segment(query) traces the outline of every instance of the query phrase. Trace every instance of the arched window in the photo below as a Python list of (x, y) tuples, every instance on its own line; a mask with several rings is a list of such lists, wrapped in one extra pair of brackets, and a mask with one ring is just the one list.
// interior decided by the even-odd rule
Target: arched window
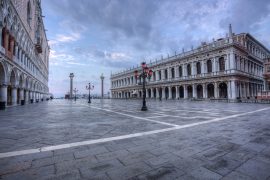
[(191, 74), (191, 65), (189, 63), (187, 66), (187, 75), (190, 76)]
[(212, 62), (213, 61), (209, 60), (207, 62), (207, 72), (210, 73), (212, 72)]
[(182, 66), (179, 66), (179, 77), (182, 77), (183, 75)]
[(175, 78), (175, 73), (174, 68), (171, 68), (171, 78)]
[(198, 62), (196, 63), (197, 73), (197, 74), (201, 74), (201, 64), (202, 63)]
[(169, 78), (168, 77), (168, 70), (166, 68), (164, 72), (165, 74), (165, 79)]
[(27, 21), (30, 26), (30, 24), (32, 19), (31, 14), (32, 13), (31, 10), (31, 6), (30, 1), (28, 1), (27, 6)]
[(220, 58), (219, 59), (219, 70), (221, 71), (225, 71), (225, 61), (223, 57), (222, 57)]

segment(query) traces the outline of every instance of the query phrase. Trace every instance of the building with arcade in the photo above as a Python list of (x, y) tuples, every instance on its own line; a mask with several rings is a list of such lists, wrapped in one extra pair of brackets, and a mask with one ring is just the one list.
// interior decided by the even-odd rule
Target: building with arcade
[(42, 18), (43, 18), (40, 0), (0, 0), (0, 34), (1, 32), (0, 41), (0, 99), (1, 107), (12, 106), (19, 104), (38, 102), (43, 100), (49, 97), (48, 79), (49, 65), (49, 47)]
[[(217, 99), (235, 101), (238, 99), (251, 99), (256, 98), (257, 94), (263, 90), (265, 82), (264, 77), (264, 59), (270, 56), (270, 51), (261, 43), (248, 33), (233, 34), (231, 24), (227, 36), (213, 41), (209, 43), (203, 42), (198, 48), (165, 58), (148, 63), (148, 67), (153, 70), (153, 76), (147, 81), (146, 90), (146, 97), (156, 99), (186, 99), (190, 98), (195, 99)], [(112, 98), (131, 98), (142, 97), (142, 87), (139, 85), (140, 79), (137, 80), (134, 76), (134, 70), (140, 71), (141, 67), (136, 67), (122, 72), (111, 74), (111, 92)]]

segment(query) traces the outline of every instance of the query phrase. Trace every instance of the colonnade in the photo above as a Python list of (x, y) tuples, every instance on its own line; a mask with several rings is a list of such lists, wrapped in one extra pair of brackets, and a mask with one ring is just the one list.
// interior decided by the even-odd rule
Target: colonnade
[[(179, 84), (166, 85), (151, 87), (146, 87), (146, 98), (159, 99), (188, 99), (192, 98), (199, 99), (237, 99), (254, 98), (258, 95), (256, 94), (261, 91), (264, 85), (260, 83), (253, 83), (242, 81), (232, 80), (228, 80), (230, 81), (212, 82), (199, 83), (185, 84)], [(112, 98), (141, 98), (143, 94), (142, 89), (130, 89), (128, 90), (124, 90), (112, 91)]]
[(14, 106), (19, 104), (22, 105), (26, 104), (31, 103), (37, 102), (45, 100), (49, 98), (49, 95), (45, 93), (24, 88), (17, 87), (5, 85), (0, 85), (0, 102), (5, 102), (5, 106)]

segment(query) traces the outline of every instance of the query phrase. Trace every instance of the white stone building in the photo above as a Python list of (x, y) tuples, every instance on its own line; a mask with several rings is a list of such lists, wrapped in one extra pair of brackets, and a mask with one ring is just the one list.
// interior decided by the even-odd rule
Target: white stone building
[(2, 107), (8, 105), (8, 106), (33, 102), (37, 102), (43, 100), (48, 97), (49, 90), (48, 85), (49, 55), (49, 48), (44, 28), (42, 12), (40, 0), (0, 0), (0, 80), (0, 102)]
[[(255, 98), (258, 92), (262, 91), (264, 86), (263, 71), (263, 59), (270, 56), (270, 51), (251, 35), (247, 33), (233, 34), (230, 25), (228, 36), (220, 39), (214, 40), (210, 43), (203, 43), (196, 49), (169, 57), (155, 62), (148, 63), (148, 65), (153, 71), (153, 75), (146, 85), (146, 98), (178, 99), (182, 98), (209, 99), (225, 99), (231, 101), (238, 99), (246, 99)], [(138, 84), (134, 76), (134, 70), (141, 71), (140, 66), (123, 72), (117, 73), (111, 75), (111, 90), (112, 98), (123, 98), (142, 97), (142, 86)]]

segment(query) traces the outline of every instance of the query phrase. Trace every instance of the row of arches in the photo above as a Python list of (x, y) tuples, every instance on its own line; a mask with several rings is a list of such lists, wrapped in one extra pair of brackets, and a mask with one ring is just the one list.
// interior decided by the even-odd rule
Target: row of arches
[(5, 105), (14, 105), (24, 103), (22, 104), (37, 100), (41, 100), (45, 99), (45, 95), (48, 94), (48, 87), (44, 85), (30, 76), (21, 72), (17, 68), (13, 67), (13, 68), (0, 61), (0, 90), (1, 88), (0, 95), (0, 102), (5, 102)]
[[(209, 83), (205, 86), (201, 84), (193, 85), (168, 86), (164, 87), (150, 88), (146, 89), (146, 96), (147, 98), (168, 99), (195, 98), (199, 99), (208, 98), (215, 98), (228, 99), (228, 87), (226, 82), (221, 82), (215, 87), (214, 83)], [(129, 98), (136, 97), (141, 98), (143, 94), (141, 90), (135, 94), (131, 92), (118, 92), (114, 98)]]

